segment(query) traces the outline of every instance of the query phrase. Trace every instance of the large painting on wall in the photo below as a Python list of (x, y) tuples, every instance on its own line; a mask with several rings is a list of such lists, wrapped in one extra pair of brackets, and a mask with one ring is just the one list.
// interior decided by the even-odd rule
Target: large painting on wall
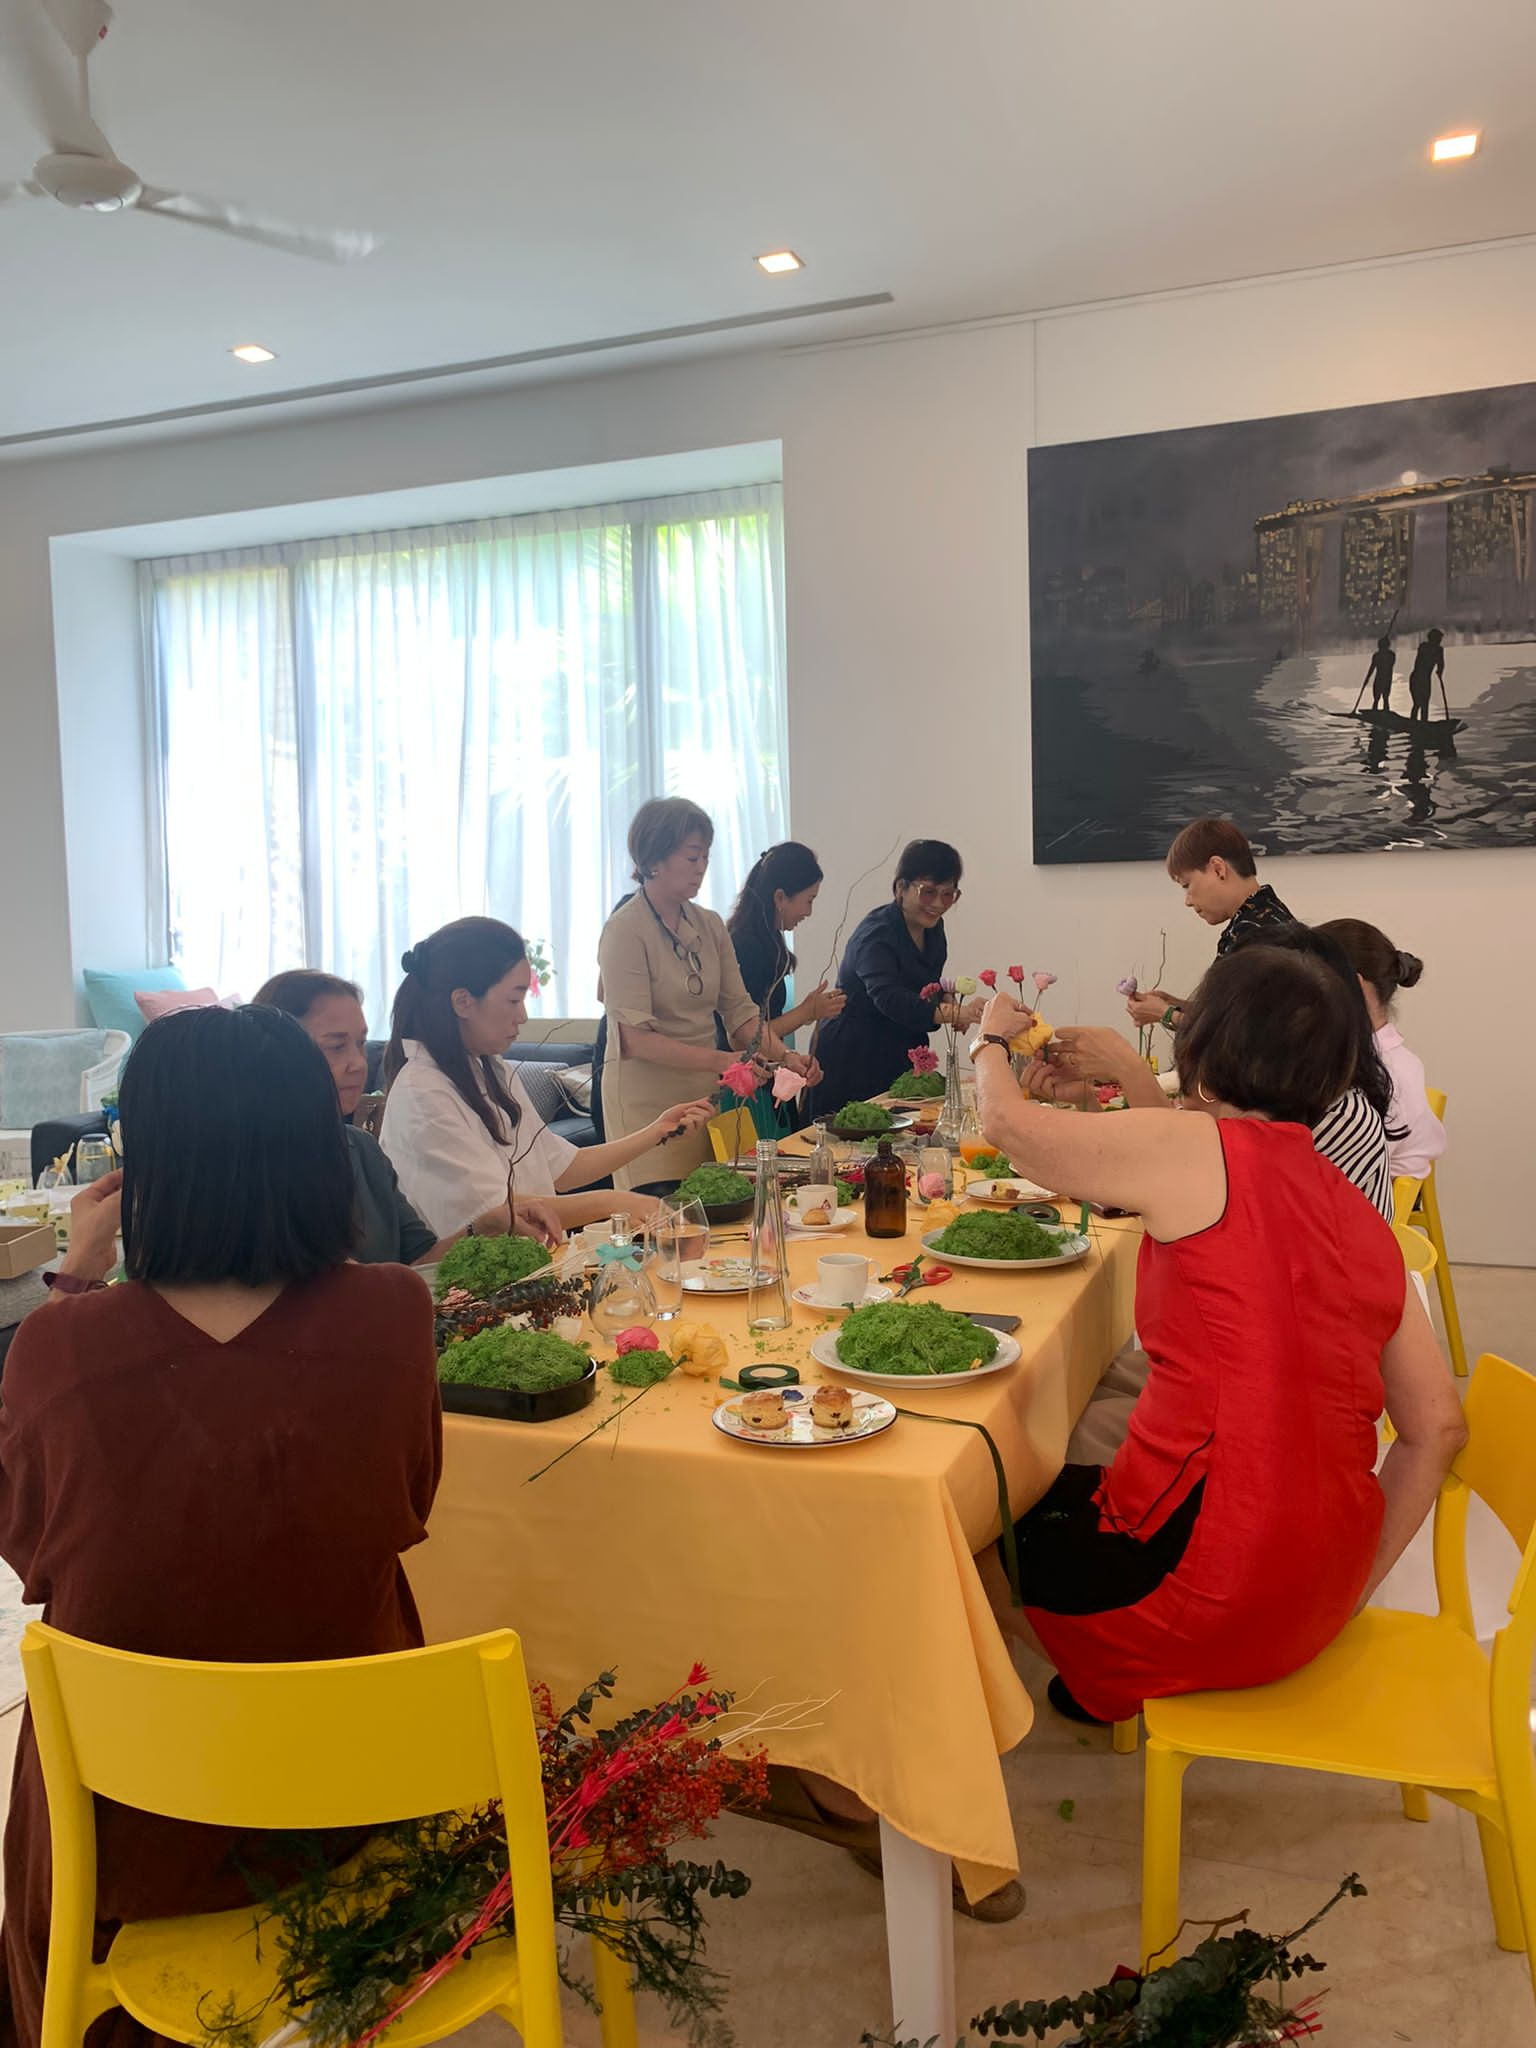
[(1207, 812), (1231, 813), (1269, 854), (1536, 844), (1536, 384), (1037, 449), (1028, 460), (1035, 859), (1042, 864), (1159, 858), (1182, 823)]

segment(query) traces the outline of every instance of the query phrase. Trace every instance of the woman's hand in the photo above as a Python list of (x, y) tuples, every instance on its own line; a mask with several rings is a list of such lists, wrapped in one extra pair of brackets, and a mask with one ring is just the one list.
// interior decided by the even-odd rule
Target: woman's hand
[(1127, 999), (1126, 1010), (1132, 1021), (1142, 1028), (1159, 1025), (1170, 1007), (1178, 1008), (1178, 1001), (1164, 991), (1155, 989), (1139, 991)]
[(810, 1020), (821, 1020), (835, 1017), (841, 1013), (846, 1005), (846, 996), (842, 990), (831, 986), (824, 980), (805, 999), (800, 1006)]
[[(512, 1230), (517, 1234), (529, 1236), (550, 1247), (564, 1242), (564, 1229), (556, 1206), (550, 1198), (515, 1198), (511, 1205), (510, 1219)], [(481, 1227), (477, 1219), (477, 1230)]]
[(986, 1002), (979, 1015), (980, 1035), (1001, 1037), (1009, 1042), (1031, 1029), (1036, 1021), (1035, 1013), (1017, 1001), (1012, 995), (999, 991)]
[(615, 1204), (615, 1209), (627, 1214), (633, 1223), (646, 1226), (667, 1204), (665, 1199), (628, 1189)]
[(70, 1244), (58, 1270), (89, 1281), (103, 1281), (117, 1263), (117, 1239), (120, 1227), (123, 1173), (115, 1170), (79, 1192), (70, 1203)]
[(674, 1105), (655, 1119), (650, 1127), (649, 1133), (654, 1143), (660, 1144), (675, 1136), (685, 1134), (701, 1128), (718, 1112), (714, 1100), (706, 1097)]
[(1090, 1081), (1122, 1083), (1132, 1068), (1141, 1063), (1135, 1047), (1118, 1032), (1108, 1027), (1063, 1026), (1058, 1028), (1051, 1043), (1052, 1059), (1069, 1076)]
[(1029, 1061), (1022, 1076), (1021, 1087), (1030, 1098), (1037, 1101), (1078, 1103), (1082, 1095), (1084, 1084), (1061, 1070), (1053, 1063), (1038, 1055)]

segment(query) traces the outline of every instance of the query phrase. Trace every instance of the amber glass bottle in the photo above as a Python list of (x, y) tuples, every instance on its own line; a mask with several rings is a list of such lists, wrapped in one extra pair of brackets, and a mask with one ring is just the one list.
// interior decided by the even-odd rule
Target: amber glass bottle
[(878, 1144), (876, 1156), (866, 1166), (864, 1184), (865, 1229), (869, 1236), (881, 1238), (900, 1238), (906, 1234), (907, 1220), (906, 1172), (903, 1163), (894, 1156), (890, 1139), (881, 1139)]

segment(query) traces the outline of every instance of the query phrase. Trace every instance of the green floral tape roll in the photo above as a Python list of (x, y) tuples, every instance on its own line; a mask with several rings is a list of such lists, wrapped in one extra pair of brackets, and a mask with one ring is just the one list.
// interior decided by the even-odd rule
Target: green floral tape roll
[(778, 1390), (801, 1383), (799, 1371), (791, 1365), (764, 1363), (741, 1367), (736, 1375), (737, 1382), (744, 1391)]

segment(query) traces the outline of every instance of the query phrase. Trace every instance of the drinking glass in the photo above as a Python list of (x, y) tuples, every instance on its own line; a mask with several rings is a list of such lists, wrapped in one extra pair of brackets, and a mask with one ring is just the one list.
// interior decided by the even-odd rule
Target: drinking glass
[(645, 1271), (655, 1297), (657, 1321), (675, 1320), (685, 1309), (683, 1282), (687, 1271), (696, 1269), (707, 1255), (710, 1241), (708, 1221), (701, 1203), (692, 1199), (660, 1208), (646, 1225), (644, 1247)]
[[(945, 1145), (926, 1145), (919, 1151), (916, 1162), (915, 1184), (919, 1203), (925, 1206), (931, 1201), (951, 1199), (953, 1195), (954, 1157)], [(942, 1192), (938, 1194), (922, 1192), (924, 1180), (931, 1175), (937, 1175), (943, 1183)]]
[(111, 1139), (105, 1135), (88, 1135), (78, 1141), (75, 1159), (75, 1183), (82, 1187), (100, 1180), (116, 1168)]

